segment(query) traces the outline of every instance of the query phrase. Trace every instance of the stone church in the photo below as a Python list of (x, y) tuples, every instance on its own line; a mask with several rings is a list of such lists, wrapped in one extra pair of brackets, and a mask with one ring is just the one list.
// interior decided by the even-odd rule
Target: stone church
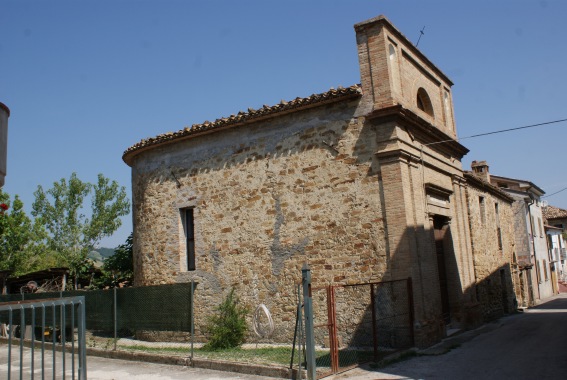
[[(313, 286), (362, 283), (412, 278), (416, 344), (423, 347), (444, 337), (447, 327), (459, 328), (472, 325), (497, 309), (505, 313), (504, 303), (511, 304), (513, 291), (500, 285), (500, 276), (512, 256), (511, 224), (502, 219), (496, 227), (495, 211), (504, 219), (509, 213), (511, 200), (487, 183), (462, 169), (461, 159), (469, 150), (457, 141), (450, 79), (382, 15), (354, 25), (362, 83), (251, 110), (140, 141), (125, 151), (122, 159), (132, 168), (135, 278), (136, 286), (193, 281), (198, 282), (197, 310), (209, 310), (220, 302), (226, 291), (234, 286), (242, 301), (252, 309), (262, 302), (270, 308), (276, 325), (284, 326), (293, 334), (296, 301), (295, 290), (301, 279), (301, 267), (306, 262), (312, 269)], [(500, 291), (495, 297), (500, 306), (482, 301), (484, 292), (476, 286), (495, 274)]]

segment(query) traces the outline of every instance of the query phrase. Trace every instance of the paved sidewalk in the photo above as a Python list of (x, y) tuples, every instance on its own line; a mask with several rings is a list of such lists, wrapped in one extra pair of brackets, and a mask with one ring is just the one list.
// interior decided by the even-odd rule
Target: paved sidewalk
[[(181, 365), (173, 365), (105, 358), (96, 356), (87, 356), (87, 380), (122, 380), (126, 379), (143, 380), (172, 380), (183, 379), (201, 380), (232, 379), (253, 380), (274, 379), (268, 377), (189, 367)], [(8, 346), (0, 343), (0, 379), (8, 379)], [(12, 349), (11, 379), (20, 379), (19, 347), (15, 345)], [(31, 378), (31, 349), (24, 347), (23, 378), (27, 379)], [(53, 365), (51, 351), (46, 351), (45, 372), (46, 378), (51, 378)], [(41, 378), (41, 351), (35, 350), (35, 364), (34, 373), (36, 378)], [(72, 379), (71, 373), (72, 359), (70, 354), (66, 354), (66, 378)], [(62, 366), (61, 353), (57, 351), (56, 372), (59, 377)]]
[(274, 379), (268, 377), (240, 374), (235, 373), (194, 368), (184, 366), (159, 364), (110, 359), (89, 356), (87, 360), (88, 376), (88, 380), (120, 380), (124, 379), (145, 380), (174, 380), (181, 379), (201, 380), (234, 379), (253, 380)]

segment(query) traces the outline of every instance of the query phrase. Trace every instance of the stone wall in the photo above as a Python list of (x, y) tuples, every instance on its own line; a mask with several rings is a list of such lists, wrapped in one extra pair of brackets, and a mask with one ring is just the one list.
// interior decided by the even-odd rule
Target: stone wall
[[(370, 165), (374, 151), (373, 137), (360, 118), (353, 117), (357, 102), (344, 105), (330, 105), (229, 131), (188, 140), (139, 155), (133, 167), (133, 195), (135, 234), (135, 276), (138, 285), (198, 281), (196, 306), (200, 313), (219, 303), (227, 289), (235, 287), (244, 304), (253, 309), (261, 302), (269, 306), (277, 324), (294, 322), (295, 304), (295, 285), (300, 281), (302, 264), (307, 261), (312, 269), (314, 287), (334, 283), (355, 283), (388, 279), (388, 259), (385, 253), (384, 230), (377, 176)], [(197, 271), (187, 271), (183, 230), (180, 209), (194, 207)]]
[(514, 212), (513, 202), (505, 197), (495, 195), (494, 191), (487, 191), (491, 185), (479, 186), (470, 180), (467, 188), (468, 210), (476, 280), (476, 286), (467, 291), (474, 292), (474, 299), (479, 303), (484, 320), (491, 320), (514, 311), (516, 306), (514, 288), (512, 281), (510, 265), (512, 261), (515, 247)]

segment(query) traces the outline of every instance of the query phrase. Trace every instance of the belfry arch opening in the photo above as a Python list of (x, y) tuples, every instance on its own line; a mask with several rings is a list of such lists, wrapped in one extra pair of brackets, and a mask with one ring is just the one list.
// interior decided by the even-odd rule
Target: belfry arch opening
[(424, 88), (419, 88), (417, 94), (417, 100), (416, 98), (417, 106), (418, 108), (426, 113), (431, 116), (434, 117), (433, 107), (429, 96), (425, 90)]

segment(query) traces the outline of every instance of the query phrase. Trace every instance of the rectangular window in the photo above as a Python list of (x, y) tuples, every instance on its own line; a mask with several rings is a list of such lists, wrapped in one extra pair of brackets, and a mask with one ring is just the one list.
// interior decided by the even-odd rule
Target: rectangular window
[(502, 235), (500, 223), (499, 211), (499, 207), (498, 203), (495, 203), (495, 215), (497, 231), (497, 238), (499, 250), (502, 250), (503, 248)]
[(549, 280), (547, 266), (547, 261), (545, 260), (543, 260), (543, 268), (545, 281), (548, 281)]
[(544, 236), (542, 224), (542, 219), (540, 218), (538, 218), (538, 222), (539, 226), (540, 237), (543, 237)]
[(486, 222), (486, 217), (485, 202), (485, 198), (481, 196), (479, 198), (480, 215), (481, 219), (481, 223), (484, 225)]
[(195, 209), (191, 208), (181, 210), (183, 220), (185, 236), (186, 249), (187, 271), (193, 271), (196, 269), (195, 260), (195, 242), (194, 219), (194, 210)]

